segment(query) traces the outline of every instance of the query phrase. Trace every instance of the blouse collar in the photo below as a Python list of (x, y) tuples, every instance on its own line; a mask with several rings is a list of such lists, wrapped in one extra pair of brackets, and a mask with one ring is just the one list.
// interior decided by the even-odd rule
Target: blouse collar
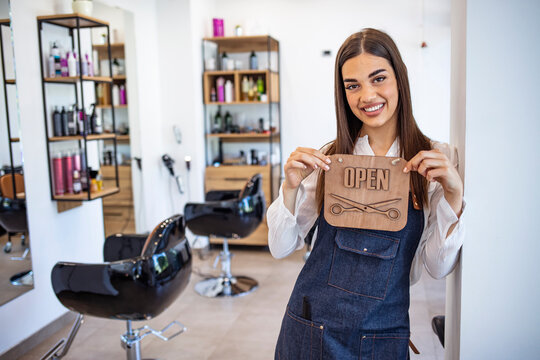
[[(353, 152), (354, 155), (369, 155), (373, 156), (375, 155), (372, 149), (369, 144), (368, 136), (367, 134), (362, 137), (359, 137), (355, 145)], [(385, 156), (390, 157), (399, 157), (400, 155), (398, 138), (396, 138), (389, 149)]]

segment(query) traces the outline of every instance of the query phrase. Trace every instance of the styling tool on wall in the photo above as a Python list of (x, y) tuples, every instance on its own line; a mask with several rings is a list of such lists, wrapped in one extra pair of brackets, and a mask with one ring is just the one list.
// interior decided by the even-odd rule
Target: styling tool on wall
[(165, 166), (168, 170), (170, 174), (175, 180), (180, 194), (184, 194), (184, 191), (182, 181), (179, 175), (176, 175), (174, 169), (174, 164), (175, 162), (169, 155), (165, 154), (162, 156), (162, 160)]

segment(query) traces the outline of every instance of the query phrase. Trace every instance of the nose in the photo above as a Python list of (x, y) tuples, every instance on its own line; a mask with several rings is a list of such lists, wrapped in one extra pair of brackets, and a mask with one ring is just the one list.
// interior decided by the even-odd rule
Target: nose
[(361, 90), (360, 96), (359, 99), (359, 104), (364, 104), (362, 105), (368, 104), (372, 102), (376, 99), (376, 92), (372, 86), (363, 86)]

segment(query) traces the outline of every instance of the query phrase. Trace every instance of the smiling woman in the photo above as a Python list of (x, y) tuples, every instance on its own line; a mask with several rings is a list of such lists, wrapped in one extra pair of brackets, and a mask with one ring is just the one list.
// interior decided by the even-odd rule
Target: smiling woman
[[(413, 116), (407, 71), (396, 45), (388, 35), (375, 29), (366, 29), (349, 37), (337, 53), (335, 72), (335, 95), (337, 130), (336, 139), (319, 150), (299, 147), (290, 156), (284, 168), (285, 178), (279, 198), (268, 208), (269, 246), (274, 257), (282, 258), (303, 247), (303, 239), (314, 224), (318, 227), (317, 237), (311, 253), (293, 289), (282, 324), (275, 355), (276, 359), (304, 359), (313, 358), (336, 359), (407, 359), (410, 330), (408, 311), (410, 301), (409, 286), (418, 281), (424, 264), (433, 277), (442, 278), (451, 272), (457, 260), (464, 236), (461, 218), (463, 184), (457, 172), (454, 153), (448, 145), (433, 142), (420, 131)], [(385, 231), (380, 227), (367, 230), (357, 223), (352, 229), (330, 225), (324, 217), (325, 173), (333, 166), (330, 155), (343, 154), (400, 157), (406, 160), (405, 173), (411, 172), (406, 224), (400, 231)], [(368, 191), (379, 176), (384, 189), (384, 172), (377, 169), (349, 168), (344, 187)], [(363, 189), (362, 181), (368, 181)]]

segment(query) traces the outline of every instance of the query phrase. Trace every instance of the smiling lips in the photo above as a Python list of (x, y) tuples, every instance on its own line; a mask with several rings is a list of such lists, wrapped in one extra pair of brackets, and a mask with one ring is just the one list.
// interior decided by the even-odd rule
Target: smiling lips
[(360, 109), (368, 116), (376, 116), (381, 113), (383, 109), (385, 104), (384, 103), (381, 103), (377, 104), (372, 104), (367, 107), (364, 107)]

